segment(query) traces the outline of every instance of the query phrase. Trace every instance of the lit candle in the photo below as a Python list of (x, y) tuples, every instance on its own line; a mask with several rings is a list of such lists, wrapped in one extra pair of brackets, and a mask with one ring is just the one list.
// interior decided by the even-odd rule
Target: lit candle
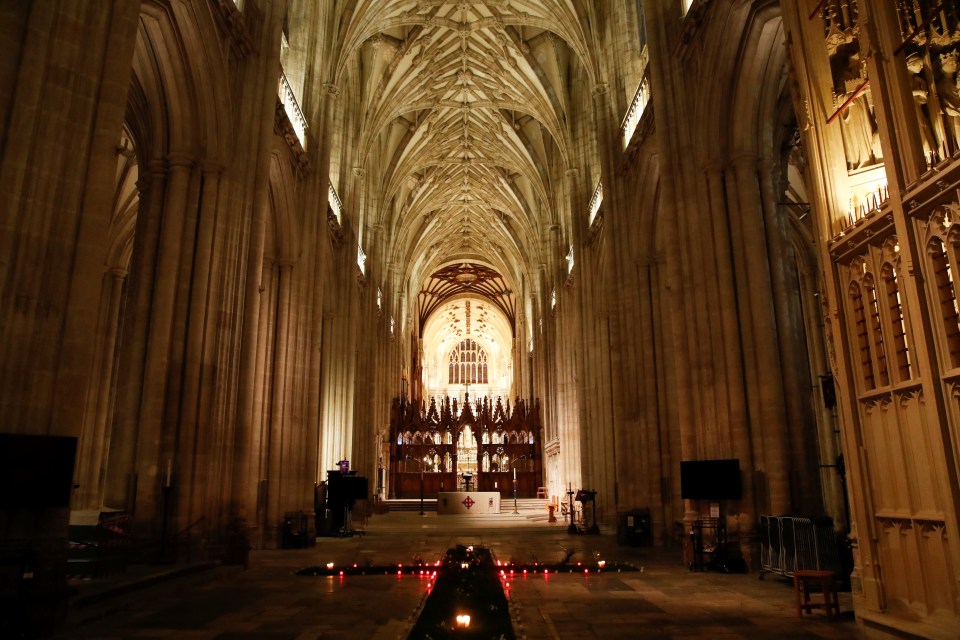
[(516, 479), (516, 468), (513, 468), (513, 476), (514, 482)]

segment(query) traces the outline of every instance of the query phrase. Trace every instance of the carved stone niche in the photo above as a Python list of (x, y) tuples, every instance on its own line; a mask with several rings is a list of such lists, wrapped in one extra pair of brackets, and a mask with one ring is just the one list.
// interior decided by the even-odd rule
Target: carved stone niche
[(853, 171), (878, 164), (883, 159), (870, 89), (866, 86), (867, 76), (865, 60), (861, 54), (859, 18), (856, 3), (845, 0), (829, 0), (824, 4), (820, 15), (824, 29), (824, 44), (830, 63), (834, 106), (838, 110), (837, 119), (842, 133), (848, 171)]

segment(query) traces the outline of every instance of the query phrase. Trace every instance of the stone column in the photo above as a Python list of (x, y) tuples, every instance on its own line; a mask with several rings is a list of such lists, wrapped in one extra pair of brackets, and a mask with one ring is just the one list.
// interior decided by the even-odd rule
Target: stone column
[(747, 359), (757, 369), (755, 392), (759, 402), (759, 421), (752, 422), (752, 438), (767, 484), (768, 500), (757, 507), (769, 509), (773, 513), (787, 513), (791, 508), (785, 432), (786, 413), (779, 346), (773, 302), (774, 294), (769, 271), (769, 254), (763, 226), (763, 215), (756, 157), (742, 155), (733, 160), (742, 229), (744, 263), (749, 291), (738, 291), (738, 295), (749, 295), (749, 311), (754, 328), (747, 338), (752, 347)]
[(125, 269), (114, 267), (105, 272), (100, 317), (98, 321), (96, 356), (88, 397), (87, 408), (77, 456), (78, 471), (75, 475), (79, 488), (73, 505), (74, 509), (93, 509), (101, 506), (102, 498), (104, 469), (109, 449), (110, 435), (109, 424), (111, 401), (114, 388), (116, 355), (119, 329), (121, 304), (127, 273)]
[[(190, 296), (183, 356), (184, 361), (177, 444), (177, 456), (183, 460), (202, 460), (201, 464), (193, 464), (183, 469), (178, 483), (185, 503), (178, 515), (177, 524), (183, 528), (211, 511), (207, 508), (219, 503), (220, 489), (227, 480), (222, 476), (224, 447), (218, 446), (226, 437), (223, 421), (210, 419), (210, 402), (215, 381), (209, 373), (213, 368), (213, 348), (208, 342), (216, 340), (216, 335), (207, 331), (207, 319), (217, 316), (216, 302), (222, 287), (219, 279), (212, 277), (214, 262), (214, 239), (219, 207), (219, 195), (222, 167), (214, 163), (207, 163), (200, 167), (201, 181), (195, 249), (190, 257), (193, 267), (190, 285)], [(208, 526), (214, 528), (217, 523), (207, 514)]]
[(796, 255), (787, 235), (790, 214), (777, 203), (780, 197), (774, 184), (774, 178), (779, 169), (772, 161), (763, 160), (759, 172), (763, 219), (766, 233), (776, 325), (780, 354), (781, 382), (784, 398), (787, 457), (793, 476), (794, 493), (800, 501), (792, 507), (802, 513), (822, 513), (823, 507), (820, 490), (818, 453), (814, 439), (809, 437), (811, 425), (816, 424), (812, 402), (809, 357), (807, 350), (800, 299), (798, 265)]
[(153, 290), (157, 259), (157, 252), (167, 180), (167, 167), (164, 161), (154, 160), (147, 163), (147, 170), (141, 173), (138, 185), (140, 197), (126, 302), (124, 307), (123, 332), (121, 340), (115, 403), (103, 496), (103, 506), (133, 510), (137, 482), (136, 453), (140, 427), (139, 420), (144, 378), (145, 357), (150, 328)]
[(169, 446), (173, 436), (164, 426), (176, 420), (175, 408), (167, 406), (167, 396), (174, 327), (176, 321), (177, 297), (190, 186), (192, 159), (185, 154), (172, 154), (169, 159), (170, 165), (161, 222), (155, 275), (144, 364), (143, 385), (140, 398), (139, 436), (136, 448), (136, 466), (140, 482), (137, 489), (137, 511), (140, 523), (149, 522), (156, 514), (159, 483), (164, 454), (170, 457), (173, 453)]
[(267, 544), (278, 541), (277, 531), (282, 515), (283, 465), (289, 463), (283, 456), (285, 442), (290, 436), (287, 420), (288, 419), (287, 390), (289, 378), (288, 362), (291, 327), (289, 323), (291, 298), (291, 277), (292, 265), (288, 263), (278, 263), (276, 276), (277, 296), (274, 343), (275, 347), (271, 369), (272, 392), (271, 411), (269, 417), (269, 437), (261, 445), (265, 450), (266, 471), (264, 475), (267, 481), (267, 503), (264, 515), (265, 519), (262, 526), (266, 535)]
[(718, 395), (725, 395), (724, 400), (721, 404), (727, 408), (726, 416), (719, 416), (717, 427), (720, 442), (725, 444), (715, 453), (725, 456), (739, 457), (744, 468), (751, 468), (749, 440), (747, 430), (747, 414), (744, 402), (744, 384), (739, 339), (736, 284), (730, 246), (729, 216), (725, 191), (723, 167), (719, 161), (712, 161), (705, 166), (709, 203), (709, 215), (707, 219), (711, 226), (707, 233), (713, 238), (714, 274), (713, 278), (718, 291), (719, 334), (721, 338), (716, 357), (721, 366), (715, 370), (719, 388)]
[(79, 3), (51, 0), (41, 3), (6, 3), (0, 11), (0, 97), (0, 189), (5, 201), (0, 210), (0, 326), (0, 409), (8, 431), (77, 436), (81, 431), (94, 354), (91, 336), (97, 325), (103, 268), (107, 248), (102, 241), (107, 233), (116, 173), (116, 141), (123, 122), (139, 5), (117, 0), (106, 0), (93, 11)]
[(252, 404), (251, 429), (249, 445), (252, 458), (248, 463), (257, 482), (243, 488), (252, 495), (247, 518), (253, 527), (251, 543), (256, 548), (263, 548), (266, 543), (265, 525), (268, 482), (268, 447), (270, 428), (272, 385), (271, 364), (274, 360), (276, 311), (278, 285), (277, 280), (278, 272), (272, 260), (265, 260), (261, 272), (262, 278), (258, 293), (259, 300), (258, 329), (256, 352), (253, 356), (256, 386)]
[(250, 210), (251, 219), (240, 223), (244, 228), (248, 224), (249, 233), (241, 233), (239, 284), (241, 290), (242, 326), (239, 339), (236, 415), (232, 436), (233, 455), (227, 467), (231, 480), (231, 509), (240, 520), (250, 518), (256, 511), (260, 490), (253, 479), (258, 477), (256, 465), (254, 401), (258, 391), (257, 365), (260, 300), (267, 217), (270, 213), (269, 190), (271, 155), (273, 151), (275, 112), (282, 26), (287, 7), (286, 0), (257, 0), (264, 18), (261, 42), (261, 54), (252, 60), (245, 76), (249, 84), (249, 96), (254, 105), (248, 121), (239, 125), (252, 127), (245, 164), (235, 168), (244, 175), (243, 182), (250, 199), (242, 204)]

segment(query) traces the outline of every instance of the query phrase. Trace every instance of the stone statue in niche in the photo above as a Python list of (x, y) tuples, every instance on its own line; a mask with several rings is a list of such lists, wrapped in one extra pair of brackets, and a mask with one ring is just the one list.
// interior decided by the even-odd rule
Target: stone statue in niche
[(941, 135), (939, 142), (933, 133), (932, 122), (930, 117), (928, 104), (929, 94), (928, 84), (924, 72), (924, 63), (923, 58), (919, 52), (910, 52), (906, 58), (906, 65), (911, 74), (912, 91), (923, 147), (924, 156), (928, 163), (932, 164), (934, 159), (943, 158), (943, 140)]
[(960, 148), (960, 95), (957, 84), (958, 56), (957, 50), (939, 54), (940, 75), (936, 82), (936, 89), (941, 111), (943, 115), (949, 149), (951, 152)]
[(837, 76), (836, 97), (837, 106), (847, 105), (838, 118), (843, 136), (844, 146), (848, 170), (854, 170), (876, 164), (882, 157), (877, 130), (868, 88), (856, 95), (866, 80), (864, 65), (860, 57), (858, 45), (854, 42), (838, 51), (838, 58), (846, 62), (840, 66)]
[(821, 16), (824, 28), (824, 40), (830, 63), (835, 107), (841, 110), (834, 122), (838, 122), (842, 133), (847, 169), (851, 171), (877, 164), (882, 158), (870, 91), (865, 85), (867, 80), (866, 67), (860, 53), (859, 30), (859, 14), (856, 2), (848, 0), (829, 0), (822, 4)]

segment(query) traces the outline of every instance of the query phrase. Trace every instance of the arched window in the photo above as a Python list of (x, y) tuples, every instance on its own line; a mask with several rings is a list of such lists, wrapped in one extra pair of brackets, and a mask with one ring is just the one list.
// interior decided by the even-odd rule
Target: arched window
[(852, 302), (855, 331), (855, 339), (860, 356), (860, 366), (863, 384), (866, 390), (873, 390), (876, 386), (874, 375), (872, 358), (862, 292), (859, 283), (854, 282), (850, 284), (849, 294)]
[(899, 380), (908, 380), (913, 377), (911, 359), (905, 327), (902, 304), (900, 296), (896, 268), (891, 264), (886, 264), (883, 269), (882, 273), (885, 285), (886, 302), (892, 330), (895, 361)]
[(960, 366), (960, 322), (951, 267), (944, 243), (938, 238), (933, 238), (928, 246), (928, 253), (933, 269), (933, 278), (940, 309), (947, 349), (950, 359), (950, 365), (954, 367)]
[(486, 351), (478, 343), (471, 339), (467, 339), (460, 342), (450, 353), (448, 361), (448, 384), (489, 384)]
[(864, 285), (869, 308), (870, 320), (869, 325), (871, 338), (877, 366), (878, 385), (883, 386), (889, 385), (889, 379), (880, 313), (877, 293), (873, 283), (872, 275), (864, 280)]

